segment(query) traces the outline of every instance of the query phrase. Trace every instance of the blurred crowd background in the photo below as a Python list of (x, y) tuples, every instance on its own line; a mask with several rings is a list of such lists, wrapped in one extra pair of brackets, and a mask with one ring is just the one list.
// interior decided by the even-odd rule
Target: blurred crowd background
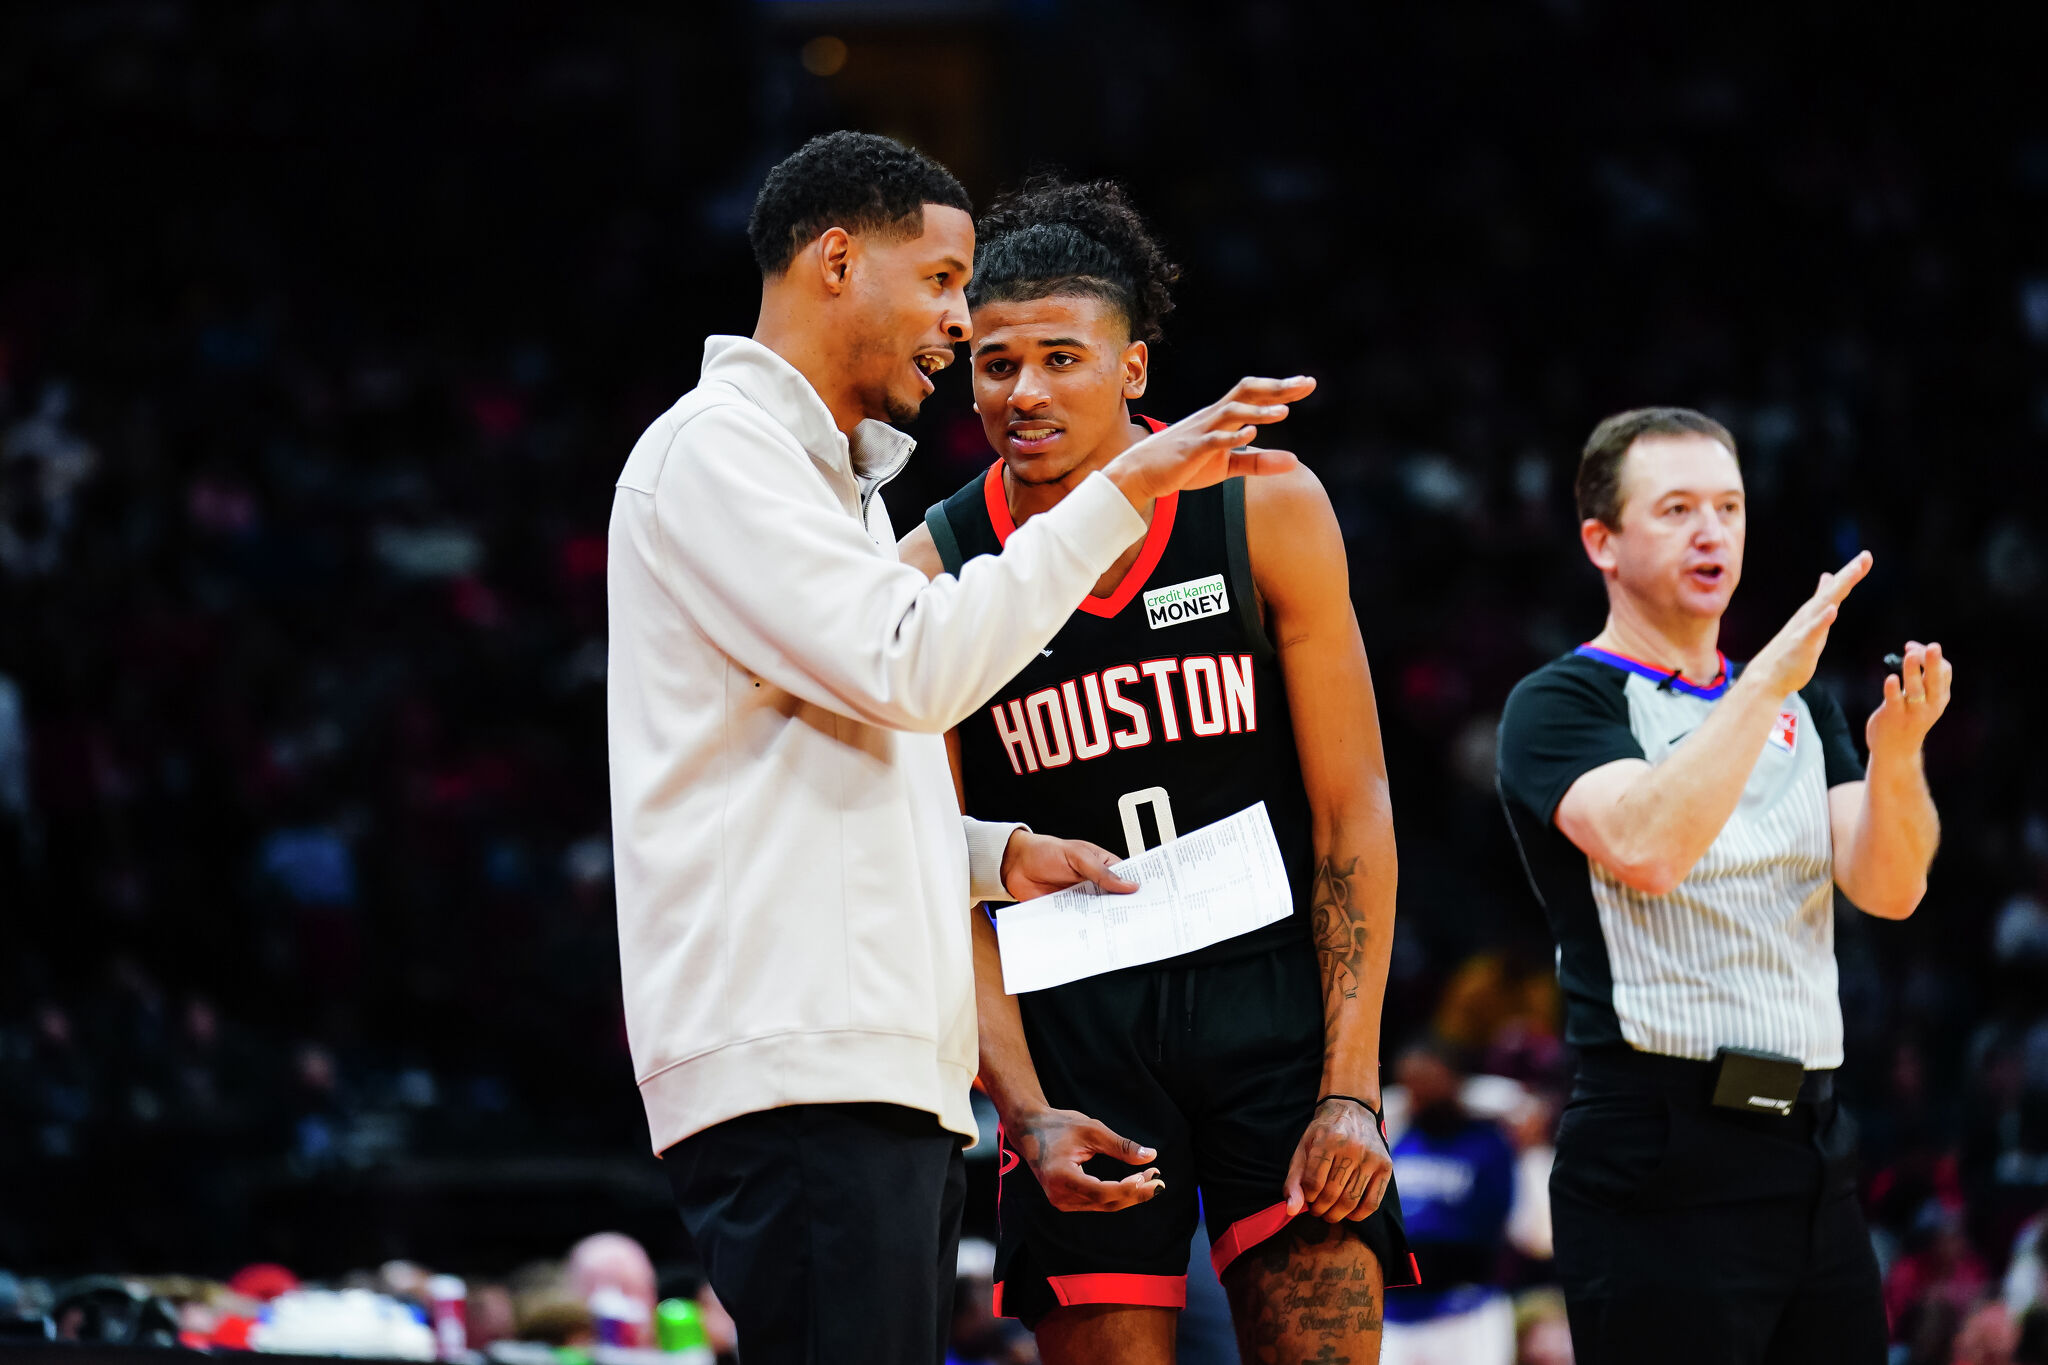
[[(1875, 705), (1886, 650), (1938, 638), (1958, 663), (1957, 701), (1929, 745), (1946, 838), (1926, 903), (1906, 924), (1837, 920), (1853, 1105), (1901, 1362), (2048, 1360), (2036, 1216), (2048, 1202), (2048, 794), (2037, 648), (2048, 610), (2048, 107), (2039, 69), (2048, 12), (1798, 3), (1752, 9), (1572, 0), (1409, 6), (1039, 0), (380, 6), (79, 0), (0, 9), (0, 1265), (24, 1274), (229, 1272), (259, 1259), (331, 1279), (399, 1256), (501, 1278), (597, 1227), (622, 1227), (686, 1279), (689, 1253), (646, 1144), (619, 1021), (603, 732), (605, 528), (614, 477), (639, 430), (694, 382), (704, 335), (751, 330), (757, 285), (741, 229), (762, 172), (811, 133), (846, 125), (903, 136), (948, 163), (980, 201), (1039, 165), (1124, 179), (1186, 270), (1146, 407), (1175, 418), (1246, 372), (1320, 376), (1286, 433), (1334, 496), (1386, 731), (1403, 868), (1387, 1045), (1431, 1039), (1553, 1114), (1567, 1080), (1547, 936), (1504, 831), (1490, 770), (1498, 707), (1516, 678), (1599, 629), (1603, 598), (1577, 547), (1569, 484), (1579, 442), (1603, 414), (1648, 402), (1702, 406), (1736, 432), (1753, 501), (1748, 565), (1723, 646), (1746, 657), (1830, 568), (1868, 547), (1877, 567), (1846, 608), (1821, 667), (1853, 718)], [(989, 461), (957, 367), (917, 423), (920, 455), (887, 493), (899, 529)], [(1508, 1251), (1503, 1276), (1540, 1285), (1541, 1263)], [(1517, 1142), (1540, 1150), (1545, 1122), (1517, 1109)]]

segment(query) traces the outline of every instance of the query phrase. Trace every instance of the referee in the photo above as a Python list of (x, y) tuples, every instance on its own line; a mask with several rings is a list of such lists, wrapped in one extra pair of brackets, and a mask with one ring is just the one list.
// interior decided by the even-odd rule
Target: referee
[(1879, 1276), (1854, 1190), (1852, 1122), (1834, 1098), (1843, 1034), (1833, 947), (1834, 889), (1878, 917), (1904, 919), (1922, 898), (1939, 828), (1920, 760), (1924, 737), (1948, 702), (1952, 670), (1937, 644), (1910, 643), (1866, 726), (1867, 774), (1839, 706), (1809, 682), (1840, 604), (1871, 567), (1867, 552), (1830, 575), (1746, 667), (1718, 653), (1719, 624), (1742, 571), (1747, 509), (1733, 438), (1719, 423), (1688, 409), (1648, 408), (1607, 418), (1588, 439), (1575, 481), (1583, 547), (1604, 578), (1610, 611), (1598, 637), (1522, 680), (1507, 702), (1498, 738), (1500, 794), (1534, 890), (1559, 940), (1559, 972), (1580, 1067), (1559, 1131), (1551, 1190), (1557, 1261), (1580, 1363), (1882, 1362), (1887, 1346)]

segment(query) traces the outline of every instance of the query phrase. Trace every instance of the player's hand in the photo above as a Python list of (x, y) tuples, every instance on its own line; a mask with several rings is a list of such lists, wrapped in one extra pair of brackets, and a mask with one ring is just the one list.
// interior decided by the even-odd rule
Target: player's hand
[(1046, 1109), (1014, 1126), (1017, 1151), (1029, 1165), (1051, 1204), (1062, 1212), (1115, 1211), (1148, 1201), (1165, 1188), (1157, 1167), (1150, 1167), (1117, 1181), (1105, 1181), (1086, 1173), (1082, 1165), (1093, 1156), (1104, 1154), (1128, 1165), (1141, 1165), (1156, 1159), (1156, 1151), (1119, 1135), (1100, 1122), (1073, 1110)]
[(1110, 893), (1128, 893), (1137, 890), (1137, 884), (1116, 877), (1109, 868), (1120, 859), (1088, 841), (1053, 838), (1020, 828), (1013, 832), (1005, 848), (1000, 874), (1005, 888), (1017, 901), (1025, 901), (1087, 881)]
[(1800, 606), (1772, 640), (1752, 658), (1744, 677), (1753, 675), (1769, 685), (1774, 695), (1786, 696), (1803, 688), (1811, 679), (1842, 601), (1869, 571), (1873, 558), (1867, 550), (1858, 554), (1834, 574), (1822, 573), (1815, 593)]
[(1304, 375), (1288, 379), (1245, 378), (1220, 400), (1123, 450), (1103, 470), (1137, 507), (1173, 491), (1211, 486), (1233, 476), (1275, 474), (1294, 468), (1298, 462), (1292, 452), (1261, 449), (1248, 445), (1260, 425), (1278, 422), (1288, 416), (1288, 404), (1312, 393), (1317, 381)]
[(1873, 756), (1883, 753), (1909, 754), (1918, 750), (1932, 726), (1942, 715), (1950, 699), (1953, 669), (1938, 643), (1907, 642), (1900, 673), (1886, 675), (1881, 705), (1871, 714), (1866, 726), (1866, 742)]
[(1354, 1101), (1335, 1097), (1323, 1100), (1302, 1137), (1291, 1161), (1284, 1189), (1289, 1217), (1306, 1212), (1331, 1223), (1362, 1220), (1377, 1210), (1393, 1175), (1393, 1161), (1373, 1113)]

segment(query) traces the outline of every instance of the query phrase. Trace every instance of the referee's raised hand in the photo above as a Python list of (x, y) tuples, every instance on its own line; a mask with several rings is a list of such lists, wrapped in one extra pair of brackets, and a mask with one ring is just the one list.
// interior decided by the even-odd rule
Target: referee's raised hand
[(1290, 451), (1261, 449), (1249, 445), (1259, 426), (1284, 420), (1292, 402), (1307, 396), (1317, 386), (1314, 378), (1299, 376), (1286, 379), (1246, 377), (1221, 399), (1122, 451), (1102, 470), (1136, 506), (1172, 492), (1209, 486), (1234, 476), (1276, 474), (1295, 468), (1298, 460)]
[(1775, 695), (1785, 696), (1804, 688), (1812, 677), (1841, 603), (1869, 571), (1873, 561), (1869, 551), (1857, 553), (1839, 572), (1822, 574), (1814, 594), (1802, 604), (1769, 643), (1753, 657), (1745, 676), (1753, 675), (1767, 684)]
[(1873, 755), (1917, 752), (1932, 726), (1946, 709), (1951, 694), (1953, 667), (1939, 643), (1908, 642), (1903, 652), (1899, 672), (1885, 677), (1882, 702), (1866, 722), (1866, 743)]

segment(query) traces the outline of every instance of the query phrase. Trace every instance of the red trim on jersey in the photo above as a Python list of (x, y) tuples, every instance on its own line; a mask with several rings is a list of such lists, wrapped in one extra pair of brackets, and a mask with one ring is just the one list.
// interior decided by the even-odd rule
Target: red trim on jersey
[(1003, 461), (998, 458), (989, 468), (984, 478), (983, 487), (986, 510), (1001, 545), (1006, 545), (1008, 538), (1016, 529), (1009, 511), (1002, 477)]
[[(1088, 595), (1079, 605), (1079, 609), (1102, 618), (1113, 618), (1135, 598), (1163, 555), (1172, 530), (1178, 498), (1177, 491), (1156, 499), (1152, 520), (1139, 556), (1111, 596), (1104, 598)], [(984, 479), (984, 499), (987, 512), (1000, 544), (1005, 544), (1016, 528), (1008, 507), (1002, 478), (1003, 462), (999, 458), (990, 467)], [(1139, 419), (1155, 433), (1167, 425), (1142, 415)]]

